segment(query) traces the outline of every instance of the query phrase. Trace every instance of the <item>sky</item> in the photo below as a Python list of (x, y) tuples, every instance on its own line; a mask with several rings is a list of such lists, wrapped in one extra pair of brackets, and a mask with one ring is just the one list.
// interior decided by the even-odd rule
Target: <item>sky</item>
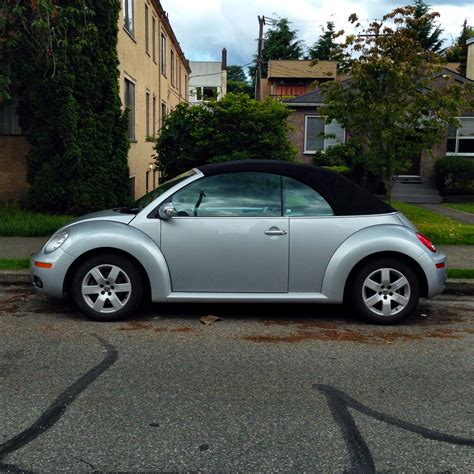
[[(378, 19), (394, 8), (405, 4), (390, 0), (230, 0), (161, 0), (162, 6), (168, 13), (171, 24), (176, 35), (187, 58), (192, 61), (220, 61), (222, 48), (226, 46), (228, 53), (228, 64), (246, 65), (251, 62), (256, 49), (256, 39), (258, 35), (258, 15), (264, 15), (268, 18), (285, 17), (292, 20), (293, 28), (298, 29), (298, 35), (308, 46), (314, 43), (327, 21), (334, 21), (337, 30), (343, 29), (347, 32), (354, 32), (353, 28), (346, 20), (351, 13), (356, 13), (363, 24), (367, 24), (372, 19)], [(443, 28), (447, 46), (459, 35), (463, 21), (466, 17), (469, 25), (474, 25), (474, 8), (471, 0), (430, 0), (433, 10), (440, 12), (440, 23)]]

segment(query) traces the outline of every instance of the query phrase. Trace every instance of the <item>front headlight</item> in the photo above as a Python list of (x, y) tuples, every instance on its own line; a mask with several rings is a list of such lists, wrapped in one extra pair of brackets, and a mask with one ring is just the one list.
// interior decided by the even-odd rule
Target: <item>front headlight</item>
[(68, 231), (64, 231), (52, 237), (47, 243), (44, 248), (44, 253), (48, 254), (51, 253), (56, 250), (60, 247), (62, 246), (69, 236), (70, 232)]

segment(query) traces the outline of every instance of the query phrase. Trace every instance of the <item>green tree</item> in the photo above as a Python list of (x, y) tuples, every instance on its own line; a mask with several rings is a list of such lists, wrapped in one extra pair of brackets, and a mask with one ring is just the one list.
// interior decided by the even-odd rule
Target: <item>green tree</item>
[[(348, 36), (344, 47), (355, 54), (350, 65), (351, 80), (345, 82), (331, 81), (321, 85), (324, 102), (321, 113), (329, 121), (336, 120), (347, 130), (352, 144), (362, 150), (359, 161), (368, 171), (381, 178), (385, 185), (388, 199), (391, 199), (391, 192), (395, 177), (407, 169), (411, 158), (418, 156), (424, 150), (428, 150), (445, 138), (447, 125), (459, 126), (457, 118), (462, 107), (469, 100), (470, 86), (460, 86), (448, 77), (442, 75), (442, 57), (435, 52), (424, 50), (410, 27), (415, 11), (414, 7), (409, 6), (396, 9), (383, 17), (382, 23), (372, 23), (362, 35)], [(352, 15), (352, 21), (357, 23), (357, 18)]]
[(425, 3), (424, 0), (415, 0), (413, 13), (407, 21), (407, 28), (412, 31), (423, 49), (436, 52), (440, 52), (444, 41), (440, 38), (443, 32), (441, 28), (437, 23), (437, 18), (439, 17), (439, 13), (435, 12), (431, 12), (431, 6)]
[(227, 68), (227, 93), (245, 93), (249, 95), (253, 95), (253, 89), (251, 84), (246, 75), (243, 67), (239, 65), (229, 65)]
[(295, 149), (287, 137), (289, 127), (287, 119), (291, 112), (287, 107), (277, 101), (270, 99), (259, 102), (244, 94), (228, 94), (221, 100), (202, 105), (180, 104), (166, 119), (160, 135), (156, 140), (156, 165), (165, 179), (171, 178), (189, 169), (206, 163), (246, 159), (266, 159), (293, 160), (295, 156)]
[(466, 72), (467, 56), (467, 40), (474, 37), (474, 28), (467, 24), (467, 19), (465, 19), (462, 28), (461, 32), (459, 36), (451, 47), (447, 48), (445, 52), (446, 60), (450, 62), (459, 62), (460, 64), (458, 71), (461, 75), (465, 76)]
[[(269, 60), (296, 60), (301, 59), (304, 53), (304, 45), (302, 41), (297, 39), (297, 30), (291, 29), (288, 18), (281, 18), (264, 34), (264, 44), (262, 56), (262, 77), (267, 77), (268, 65)], [(253, 80), (255, 80), (256, 66), (251, 66), (250, 71)], [(256, 55), (255, 60), (256, 63)]]
[(11, 83), (11, 92), (21, 100), (18, 110), (21, 125), (31, 145), (27, 158), (29, 189), (27, 203), (30, 208), (43, 211), (74, 214), (117, 205), (124, 202), (128, 195), (128, 171), (127, 156), (129, 144), (127, 136), (127, 117), (121, 110), (118, 80), (119, 76), (117, 50), (118, 18), (121, 4), (119, 0), (83, 1), (66, 0), (59, 3), (53, 0), (17, 1), (4, 3), (3, 7), (5, 15), (3, 41), (9, 66), (8, 78)]
[(309, 59), (313, 60), (317, 59), (322, 60), (333, 60), (337, 54), (339, 44), (335, 42), (336, 32), (334, 22), (327, 21), (326, 30), (323, 29), (322, 34), (314, 44), (308, 49), (308, 53)]

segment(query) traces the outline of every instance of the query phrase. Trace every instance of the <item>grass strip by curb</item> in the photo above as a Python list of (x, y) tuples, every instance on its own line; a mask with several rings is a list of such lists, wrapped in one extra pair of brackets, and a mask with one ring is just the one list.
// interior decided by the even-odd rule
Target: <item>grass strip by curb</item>
[[(0, 259), (0, 270), (20, 270), (29, 269), (30, 259), (28, 258), (7, 259), (3, 258), (5, 259)], [(474, 269), (448, 269), (448, 277), (458, 279), (474, 279)]]
[(0, 259), (0, 270), (22, 270), (27, 269), (29, 268), (30, 260), (29, 258), (4, 258)]

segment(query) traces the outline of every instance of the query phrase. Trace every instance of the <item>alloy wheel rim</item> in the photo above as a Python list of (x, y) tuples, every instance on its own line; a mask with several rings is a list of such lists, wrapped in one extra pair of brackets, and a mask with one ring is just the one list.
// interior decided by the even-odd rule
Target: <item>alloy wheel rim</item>
[(372, 312), (377, 315), (387, 317), (393, 316), (401, 312), (408, 304), (410, 300), (411, 290), (408, 279), (398, 270), (391, 268), (381, 268), (372, 272), (365, 280), (362, 287), (362, 296), (365, 306)]
[(110, 264), (103, 264), (93, 268), (87, 272), (82, 282), (81, 289), (82, 296), (87, 305), (95, 311), (102, 313), (114, 313), (120, 310), (126, 305), (130, 298), (132, 291), (132, 287), (130, 279), (126, 272), (118, 266)]

